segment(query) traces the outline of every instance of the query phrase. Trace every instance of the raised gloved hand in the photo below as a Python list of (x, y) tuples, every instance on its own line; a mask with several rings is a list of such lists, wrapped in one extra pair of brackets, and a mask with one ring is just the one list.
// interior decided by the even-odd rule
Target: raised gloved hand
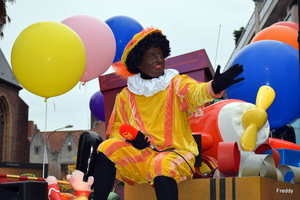
[(243, 65), (236, 64), (231, 67), (232, 68), (227, 69), (224, 73), (220, 74), (220, 66), (218, 65), (214, 78), (212, 82), (212, 88), (215, 94), (217, 94), (234, 84), (235, 84), (245, 79), (243, 78), (234, 79), (243, 72)]
[(149, 140), (148, 142), (148, 137), (145, 137), (144, 133), (143, 135), (142, 132), (138, 131), (138, 133), (134, 139), (132, 140), (125, 140), (130, 143), (136, 148), (140, 150), (144, 149), (149, 146), (150, 142)]

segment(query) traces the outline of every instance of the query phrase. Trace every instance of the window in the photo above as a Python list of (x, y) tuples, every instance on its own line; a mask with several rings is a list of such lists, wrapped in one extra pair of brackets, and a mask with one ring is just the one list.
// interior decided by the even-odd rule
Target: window
[(72, 151), (72, 146), (68, 146), (68, 151)]
[(39, 154), (40, 150), (40, 147), (39, 146), (35, 146), (34, 149), (35, 154)]
[(61, 169), (62, 177), (67, 177), (65, 176), (69, 174), (69, 171), (68, 164), (61, 164)]
[(70, 141), (68, 144), (68, 151), (72, 151), (72, 146)]

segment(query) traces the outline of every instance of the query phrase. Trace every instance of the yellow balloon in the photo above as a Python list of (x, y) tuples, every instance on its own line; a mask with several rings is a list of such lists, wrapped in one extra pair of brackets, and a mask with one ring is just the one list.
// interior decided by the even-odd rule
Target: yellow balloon
[(84, 46), (78, 35), (70, 28), (62, 23), (49, 21), (44, 21), (33, 24), (22, 31), (17, 38), (14, 43), (11, 54), (11, 63), (13, 72), (16, 78), (23, 87), (29, 91), (39, 96), (47, 98), (60, 95), (65, 93), (72, 89), (79, 81), (84, 73), (86, 62), (86, 55)]

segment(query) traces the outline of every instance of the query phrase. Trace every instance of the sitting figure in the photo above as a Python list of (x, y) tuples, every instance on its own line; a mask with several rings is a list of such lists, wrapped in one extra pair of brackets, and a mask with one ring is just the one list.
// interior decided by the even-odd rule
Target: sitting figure
[[(186, 75), (180, 75), (176, 69), (165, 69), (165, 58), (170, 55), (170, 49), (169, 42), (160, 29), (148, 28), (135, 35), (125, 48), (120, 62), (114, 63), (113, 66), (117, 74), (127, 80), (127, 86), (116, 96), (115, 103), (106, 133), (108, 139), (99, 144), (94, 173), (95, 182), (94, 187), (94, 200), (107, 199), (116, 178), (128, 184), (135, 185), (145, 183), (154, 184), (157, 200), (178, 200), (178, 189), (177, 184), (181, 181), (193, 178), (195, 158), (199, 153), (197, 145), (192, 134), (189, 122), (189, 112), (201, 113), (202, 106), (222, 96), (222, 91), (245, 78), (236, 78), (244, 70), (242, 65), (236, 64), (222, 74), (218, 66), (213, 80), (206, 83), (200, 83)], [(135, 139), (123, 138), (119, 131), (122, 124), (128, 124), (129, 127), (133, 126), (137, 133)], [(132, 129), (124, 132), (130, 133)]]

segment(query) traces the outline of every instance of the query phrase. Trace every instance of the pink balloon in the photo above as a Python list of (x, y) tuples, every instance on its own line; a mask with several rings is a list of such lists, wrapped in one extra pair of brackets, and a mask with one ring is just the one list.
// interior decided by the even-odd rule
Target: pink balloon
[(298, 32), (299, 30), (299, 25), (297, 23), (286, 21), (280, 21), (282, 22), (278, 22), (272, 25), (273, 26), (281, 25), (282, 26), (287, 26), (291, 28), (296, 29)]
[(114, 35), (109, 26), (104, 22), (94, 17), (86, 15), (76, 15), (66, 19), (61, 22), (69, 27), (74, 30), (81, 39), (84, 45), (86, 52), (86, 65), (84, 73), (80, 81), (84, 82), (84, 83), (102, 75), (109, 68), (113, 61), (115, 56), (116, 50), (116, 44), (115, 40)]

